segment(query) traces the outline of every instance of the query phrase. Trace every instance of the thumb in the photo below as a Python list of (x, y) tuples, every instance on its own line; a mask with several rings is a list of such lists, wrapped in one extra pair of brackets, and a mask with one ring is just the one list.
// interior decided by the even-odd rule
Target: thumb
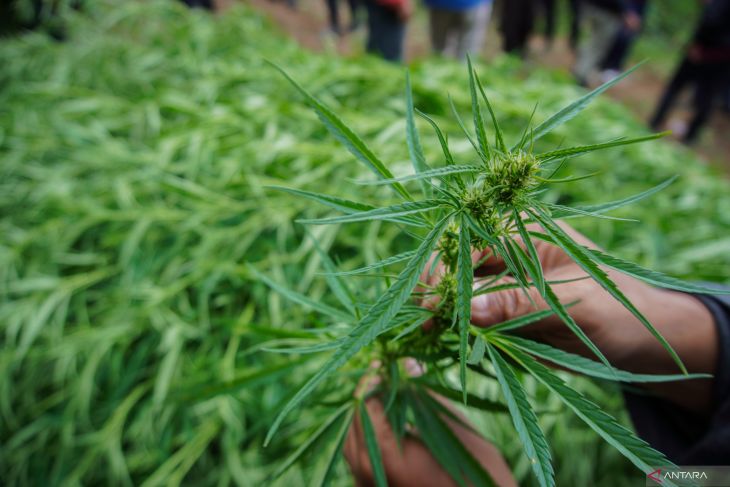
[[(524, 289), (516, 287), (495, 292), (477, 295), (472, 299), (471, 310), (471, 320), (474, 325), (482, 327), (488, 327), (538, 310), (547, 309), (547, 305), (535, 287)], [(495, 281), (492, 286), (517, 283), (514, 278), (508, 276)], [(475, 289), (481, 286), (483, 282), (475, 281), (474, 285)]]

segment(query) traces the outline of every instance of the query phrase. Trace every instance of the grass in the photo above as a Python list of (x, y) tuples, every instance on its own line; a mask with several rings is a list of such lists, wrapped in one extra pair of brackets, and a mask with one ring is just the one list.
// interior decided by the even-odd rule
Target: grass
[[(337, 305), (320, 273), (322, 258), (295, 219), (323, 217), (321, 209), (297, 196), (263, 189), (271, 184), (324, 192), (359, 201), (373, 198), (373, 187), (344, 187), (342, 182), (368, 177), (264, 59), (278, 63), (348, 122), (398, 177), (411, 171), (405, 134), (402, 70), (370, 58), (346, 60), (307, 53), (280, 37), (261, 18), (244, 8), (216, 18), (171, 3), (131, 4), (122, 7), (99, 3), (89, 15), (69, 20), (69, 42), (58, 43), (36, 33), (0, 43), (0, 158), (0, 327), (0, 388), (0, 471), (8, 484), (132, 484), (259, 485), (280, 467), (279, 460), (302, 444), (327, 411), (316, 409), (297, 415), (267, 449), (261, 445), (275, 413), (314, 369), (294, 357), (262, 352), (265, 342), (310, 344), (324, 326), (317, 312), (289, 304), (251, 274), (249, 263), (319, 302)], [(727, 182), (683, 150), (665, 142), (617, 149), (608, 157), (588, 156), (560, 176), (600, 171), (602, 177), (563, 185), (560, 192), (547, 195), (557, 204), (589, 204), (622, 198), (679, 175), (677, 182), (622, 216), (639, 218), (643, 224), (576, 219), (575, 226), (620, 256), (683, 278), (723, 281), (730, 271), (725, 238), (730, 221), (720, 209), (730, 205)], [(559, 402), (528, 380), (526, 393), (541, 405), (540, 425), (552, 444), (557, 484), (625, 484), (637, 478), (626, 461), (567, 415)], [(537, 121), (581, 93), (544, 70), (517, 80), (518, 65), (498, 59), (481, 80), (509, 140), (518, 137), (538, 100)], [(413, 240), (378, 222), (339, 229), (313, 228), (321, 248), (350, 270), (411, 249)], [(413, 104), (433, 117), (446, 133), (458, 134), (443, 92), (449, 91), (459, 112), (465, 115), (471, 105), (464, 68), (446, 61), (426, 61), (412, 68)], [(640, 130), (623, 108), (600, 101), (586, 111), (581, 123), (567, 125), (543, 140), (544, 148), (569, 143), (592, 143)], [(475, 417), (478, 427), (500, 446), (521, 482), (530, 485), (530, 469), (507, 417)], [(280, 485), (308, 485), (330, 470), (306, 455), (278, 481)], [(570, 383), (612, 413), (623, 415), (617, 390), (572, 378)], [(448, 142), (457, 161), (473, 150), (465, 138), (455, 137)], [(498, 388), (475, 380), (474, 389), (483, 398), (498, 398)], [(436, 138), (421, 138), (427, 161), (441, 150)], [(337, 463), (331, 472), (337, 485), (350, 483), (344, 467)], [(576, 463), (570, 453), (579, 448), (588, 460)], [(427, 121), (415, 119), (422, 132), (429, 128)], [(337, 438), (337, 424), (327, 438)]]

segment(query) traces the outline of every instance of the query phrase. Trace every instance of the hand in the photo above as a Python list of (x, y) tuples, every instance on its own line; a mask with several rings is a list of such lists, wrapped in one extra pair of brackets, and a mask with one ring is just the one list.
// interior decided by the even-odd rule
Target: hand
[(640, 16), (635, 12), (632, 11), (624, 14), (623, 19), (624, 24), (627, 29), (633, 32), (636, 32), (640, 30), (642, 24), (642, 20)]
[[(372, 398), (367, 401), (366, 406), (377, 437), (389, 486), (394, 487), (450, 487), (458, 485), (435, 459), (425, 445), (414, 434), (406, 434), (399, 447), (379, 399)], [(496, 448), (484, 439), (452, 419), (444, 416), (443, 419), (471, 453), (481, 464), (499, 487), (516, 487), (517, 485), (504, 459)], [(374, 485), (374, 478), (359, 418), (356, 417), (347, 436), (344, 448), (344, 454), (358, 487)], [(450, 408), (448, 401), (443, 400), (444, 405)], [(455, 414), (460, 414), (452, 409)]]
[[(678, 368), (667, 352), (634, 315), (627, 310), (595, 281), (586, 277), (586, 273), (557, 246), (535, 239), (534, 243), (544, 271), (545, 279), (550, 281), (580, 279), (569, 283), (553, 285), (553, 289), (562, 303), (578, 302), (567, 310), (586, 334), (615, 367), (638, 373), (667, 374), (678, 373)], [(611, 279), (669, 342), (679, 355), (690, 372), (712, 374), (715, 370), (718, 352), (718, 338), (712, 315), (700, 301), (688, 294), (654, 288), (633, 278), (609, 269), (605, 269)], [(487, 327), (535, 311), (535, 307), (521, 289), (516, 288), (477, 296), (472, 300), (472, 323), (478, 326)], [(522, 335), (596, 360), (596, 356), (554, 315), (539, 322), (519, 330)], [(692, 380), (646, 386), (656, 393), (686, 408), (698, 411), (705, 411), (711, 405), (711, 380)], [(491, 256), (476, 271), (477, 275), (496, 274), (505, 269), (503, 262)], [(594, 243), (564, 223), (559, 224), (578, 243), (588, 247), (597, 248)], [(527, 291), (539, 310), (550, 309), (536, 288), (532, 287)], [(433, 287), (444, 273), (440, 264), (430, 277), (425, 272), (421, 280)], [(487, 252), (474, 252), (472, 260), (479, 263)], [(428, 307), (436, 306), (434, 298), (429, 298), (423, 304)], [(513, 277), (505, 277), (497, 283), (515, 283)], [(483, 284), (483, 279), (476, 278), (475, 289)], [(534, 225), (529, 228), (539, 232), (541, 227)]]

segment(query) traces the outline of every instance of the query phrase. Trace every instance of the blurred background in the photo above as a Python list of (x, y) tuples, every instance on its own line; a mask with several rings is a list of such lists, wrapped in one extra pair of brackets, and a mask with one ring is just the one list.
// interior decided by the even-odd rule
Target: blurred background
[[(579, 117), (539, 142), (541, 147), (591, 143), (668, 128), (674, 132), (668, 139), (581, 157), (561, 169), (565, 176), (599, 171), (596, 178), (567, 183), (546, 193), (547, 200), (590, 204), (625, 197), (677, 176), (670, 188), (614, 215), (639, 219), (640, 223), (577, 219), (574, 226), (618, 255), (688, 280), (730, 281), (730, 209), (728, 113), (730, 48), (727, 1), (429, 0), (423, 3), (394, 0), (107, 1), (15, 0), (0, 5), (0, 445), (0, 477), (4, 485), (313, 485), (325, 466), (317, 448), (273, 483), (268, 480), (288, 454), (305, 440), (326, 406), (314, 403), (292, 416), (272, 445), (264, 449), (261, 441), (276, 411), (325, 357), (281, 355), (262, 350), (277, 340), (302, 338), (299, 331), (323, 326), (316, 313), (270, 292), (250, 271), (250, 265), (318, 301), (328, 302), (318, 254), (295, 218), (323, 214), (306, 200), (264, 188), (278, 185), (369, 201), (385, 197), (379, 190), (342, 183), (364, 177), (360, 166), (327, 131), (284, 79), (266, 61), (274, 62), (336, 111), (398, 175), (409, 168), (404, 131), (404, 65), (411, 70), (415, 105), (443, 126), (456, 157), (467, 157), (470, 148), (450, 113), (447, 95), (464, 115), (470, 106), (464, 56), (471, 54), (508, 137), (518, 137), (534, 111), (538, 122), (571, 100), (640, 61), (646, 62)], [(554, 452), (557, 485), (630, 485), (643, 477), (543, 390), (527, 381)], [(390, 225), (370, 224), (315, 229), (316, 237), (342, 266), (352, 267), (412, 248), (413, 241)], [(522, 485), (532, 485), (530, 467), (507, 417), (470, 415), (481, 431), (501, 448)], [(627, 423), (620, 391), (612, 386), (566, 376), (577, 388)], [(439, 144), (426, 125), (420, 125), (425, 153), (438, 165)], [(346, 467), (339, 463), (334, 484), (351, 485)], [(485, 397), (499, 398), (499, 392), (475, 381)]]

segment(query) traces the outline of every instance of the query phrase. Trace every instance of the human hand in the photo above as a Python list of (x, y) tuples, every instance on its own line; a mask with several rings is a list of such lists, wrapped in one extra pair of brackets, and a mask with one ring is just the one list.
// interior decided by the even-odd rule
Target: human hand
[(633, 32), (640, 30), (642, 24), (642, 20), (640, 16), (635, 12), (632, 11), (625, 14), (623, 18), (623, 21), (626, 28)]
[[(386, 476), (390, 487), (450, 487), (458, 485), (437, 461), (425, 445), (418, 437), (418, 431), (410, 431), (402, 438), (399, 446), (379, 398), (372, 397), (366, 401), (366, 407), (373, 426), (380, 450)], [(435, 397), (461, 421), (457, 421), (445, 414), (441, 417), (472, 455), (484, 468), (499, 487), (513, 487), (517, 485), (506, 462), (496, 447), (467, 427), (468, 420), (445, 399)], [(355, 480), (355, 485), (359, 487), (375, 485), (374, 476), (365, 441), (360, 419), (356, 416), (348, 433), (344, 447), (344, 454)], [(406, 361), (406, 367), (411, 375), (419, 375), (415, 361)], [(359, 389), (374, 387), (378, 381), (378, 376), (369, 376), (374, 380), (365, 385), (361, 383)]]
[[(575, 321), (612, 364), (622, 369), (638, 373), (662, 374), (677, 373), (677, 366), (664, 348), (636, 317), (591, 278), (559, 247), (537, 239), (533, 240), (547, 281), (573, 281), (551, 286), (562, 303), (577, 303), (567, 309)], [(682, 359), (690, 372), (713, 374), (716, 366), (718, 339), (712, 315), (700, 301), (689, 294), (654, 288), (640, 281), (610, 269), (605, 269), (611, 279), (669, 342)], [(537, 310), (550, 309), (537, 288), (531, 287), (526, 291), (516, 288), (475, 296), (472, 301), (471, 320), (476, 326), (487, 327)], [(595, 359), (594, 355), (556, 315), (519, 330), (522, 335), (567, 351)], [(647, 386), (657, 393), (684, 407), (699, 411), (705, 410), (711, 402), (711, 382), (707, 380), (694, 380)], [(475, 271), (477, 276), (494, 275), (504, 270), (504, 262), (494, 257), (486, 258), (488, 251), (473, 253), (472, 259), (475, 263), (487, 258)], [(578, 243), (587, 247), (596, 248), (594, 243), (561, 221), (560, 226)], [(444, 272), (440, 264), (430, 276), (426, 270), (420, 279), (430, 286), (436, 286)], [(431, 297), (424, 300), (424, 306), (432, 308), (438, 305), (436, 298)], [(517, 281), (508, 275), (494, 284), (511, 284)], [(477, 278), (474, 283), (475, 289), (484, 284), (484, 278)], [(528, 229), (540, 232), (540, 226), (532, 225)]]

